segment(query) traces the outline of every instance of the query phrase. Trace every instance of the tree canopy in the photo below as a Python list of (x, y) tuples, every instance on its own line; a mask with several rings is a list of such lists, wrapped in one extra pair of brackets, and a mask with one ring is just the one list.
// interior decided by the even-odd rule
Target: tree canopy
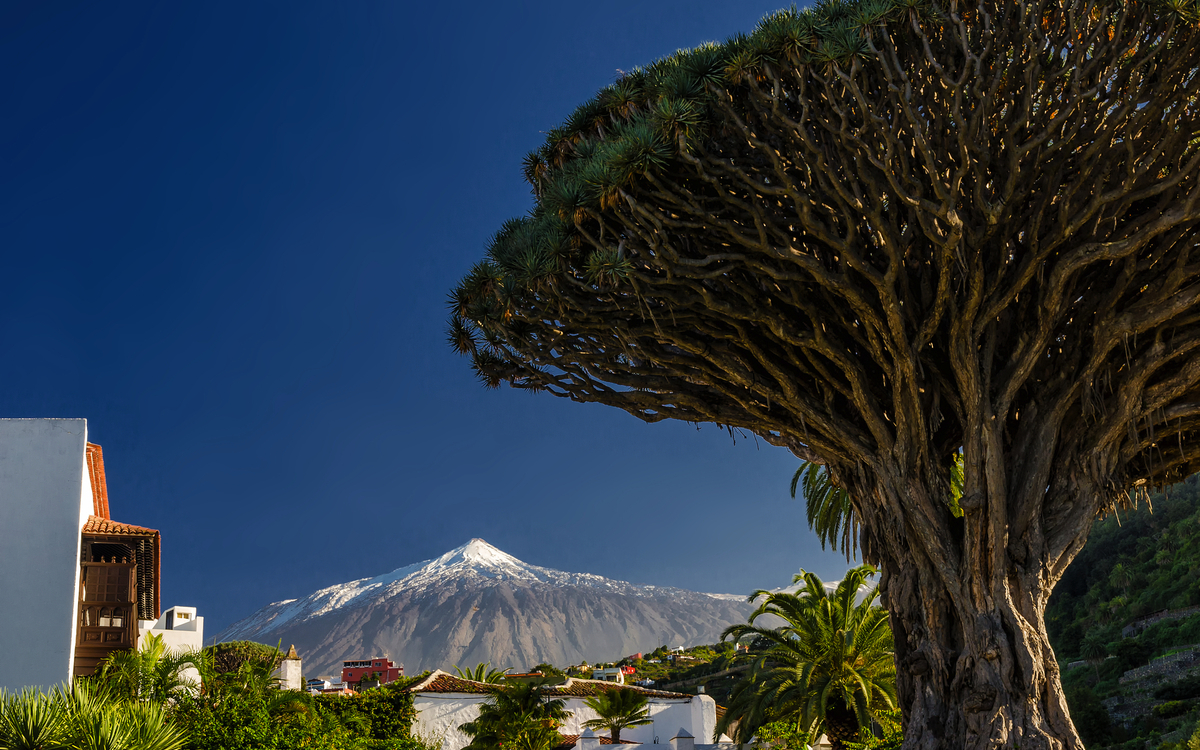
[[(897, 633), (898, 687), (910, 742), (929, 746), (995, 742), (1077, 746), (1042, 619), (1048, 594), (1081, 547), (1097, 513), (1200, 468), (1200, 251), (1196, 245), (1200, 210), (1200, 7), (1195, 0), (1047, 0), (961, 4), (954, 0), (823, 0), (808, 10), (772, 13), (752, 33), (687, 50), (624, 75), (580, 107), (525, 162), (536, 203), (529, 215), (508, 221), (451, 296), (450, 340), (485, 381), (612, 405), (650, 422), (670, 418), (746, 429), (817, 464), (850, 499), (864, 557), (882, 568), (881, 589)], [(961, 454), (962, 495), (950, 491)]]

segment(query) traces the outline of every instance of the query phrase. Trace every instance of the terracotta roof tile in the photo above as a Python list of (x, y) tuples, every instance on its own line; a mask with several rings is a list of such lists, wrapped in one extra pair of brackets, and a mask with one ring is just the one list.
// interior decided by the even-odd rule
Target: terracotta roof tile
[(499, 685), (462, 679), (438, 670), (430, 674), (428, 678), (408, 688), (408, 692), (482, 694), (491, 694), (500, 689)]
[(81, 531), (86, 534), (135, 535), (141, 536), (148, 535), (158, 535), (160, 531), (143, 527), (118, 522), (92, 514)]
[[(560, 741), (554, 746), (555, 750), (564, 750), (575, 746), (582, 735), (574, 734), (569, 735), (560, 733)], [(598, 736), (599, 744), (604, 745), (618, 744), (612, 741), (611, 737), (605, 736)], [(631, 745), (642, 744), (629, 740), (621, 740), (619, 744), (633, 744)]]

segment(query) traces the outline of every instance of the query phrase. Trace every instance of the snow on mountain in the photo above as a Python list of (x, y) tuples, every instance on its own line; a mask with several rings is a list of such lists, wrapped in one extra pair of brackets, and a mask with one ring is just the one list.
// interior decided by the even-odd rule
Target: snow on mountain
[(590, 574), (564, 572), (525, 563), (478, 538), (439, 557), (376, 576), (324, 588), (305, 597), (271, 603), (217, 635), (217, 641), (236, 640), (295, 643), (306, 660), (306, 673), (315, 674), (314, 667), (335, 673), (338, 661), (387, 653), (403, 659), (409, 671), (479, 661), (526, 667), (547, 660), (559, 664), (614, 658), (669, 642), (715, 642), (724, 626), (742, 621), (751, 608), (742, 595), (697, 593), (670, 587), (638, 585)]

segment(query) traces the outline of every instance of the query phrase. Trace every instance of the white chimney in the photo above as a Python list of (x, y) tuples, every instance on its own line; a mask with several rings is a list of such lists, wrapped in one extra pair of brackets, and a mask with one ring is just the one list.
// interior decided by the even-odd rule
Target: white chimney
[(695, 746), (694, 737), (685, 729), (681, 727), (676, 734), (670, 741), (672, 750), (695, 750)]
[(581, 734), (575, 750), (599, 750), (600, 746), (600, 738), (596, 736), (592, 729), (588, 728)]

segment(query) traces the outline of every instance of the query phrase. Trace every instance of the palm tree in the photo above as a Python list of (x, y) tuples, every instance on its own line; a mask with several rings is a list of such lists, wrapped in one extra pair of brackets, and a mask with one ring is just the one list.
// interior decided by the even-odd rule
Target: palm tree
[(858, 516), (853, 510), (849, 495), (832, 481), (827, 470), (819, 464), (803, 462), (792, 477), (791, 494), (795, 499), (798, 488), (802, 489), (806, 504), (806, 514), (809, 527), (816, 532), (824, 550), (827, 543), (834, 551), (841, 547), (848, 558), (857, 553), (857, 546), (859, 523)]
[(185, 669), (199, 666), (200, 655), (191, 651), (176, 653), (168, 652), (161, 636), (152, 634), (143, 639), (139, 650), (113, 651), (99, 667), (99, 680), (119, 696), (158, 703), (163, 702), (180, 691), (195, 690), (200, 687), (185, 676)]
[(1101, 635), (1096, 631), (1091, 631), (1085, 637), (1081, 645), (1081, 654), (1086, 661), (1093, 665), (1097, 681), (1099, 679), (1098, 666), (1107, 658), (1108, 654), (1107, 647), (1103, 640)]
[[(817, 535), (823, 549), (827, 546), (836, 551), (841, 548), (848, 560), (857, 554), (860, 521), (849, 494), (833, 481), (825, 467), (814, 463), (802, 462), (792, 477), (790, 492), (794, 499), (801, 490), (806, 503), (806, 519), (809, 526)], [(949, 469), (949, 492), (947, 504), (954, 516), (962, 518), (963, 512), (959, 504), (962, 495), (964, 482), (963, 465), (963, 454), (959, 451)]]
[(599, 718), (586, 721), (582, 726), (593, 729), (609, 729), (613, 744), (619, 744), (621, 729), (652, 724), (646, 697), (629, 688), (620, 688), (606, 691), (599, 695), (587, 698), (584, 702), (586, 706), (594, 711)]
[(463, 679), (486, 683), (502, 683), (512, 667), (502, 670), (494, 669), (490, 668), (490, 663), (480, 663), (473, 669), (464, 670), (457, 665), (453, 667), (458, 677)]
[(1130, 584), (1132, 583), (1132, 575), (1130, 570), (1122, 563), (1118, 562), (1110, 571), (1109, 580), (1112, 585), (1121, 589), (1127, 596)]
[(478, 718), (460, 726), (461, 730), (472, 737), (468, 750), (550, 750), (559, 740), (557, 728), (569, 716), (563, 699), (550, 699), (544, 694), (543, 682), (529, 682), (498, 689), (481, 707)]
[[(746, 743), (766, 723), (782, 720), (794, 721), (798, 731), (808, 733), (810, 745), (823, 731), (838, 750), (895, 706), (896, 694), (893, 643), (886, 612), (875, 604), (878, 592), (873, 589), (855, 603), (874, 568), (866, 565), (850, 570), (831, 595), (818, 576), (802, 571), (793, 581), (804, 585), (796, 594), (756, 591), (749, 600), (763, 599), (745, 624), (732, 626), (723, 633), (723, 638), (755, 637), (769, 644), (746, 678), (734, 688), (727, 711), (717, 724), (717, 733), (730, 734), (738, 743)], [(783, 619), (782, 627), (757, 626), (756, 620), (770, 615)]]

